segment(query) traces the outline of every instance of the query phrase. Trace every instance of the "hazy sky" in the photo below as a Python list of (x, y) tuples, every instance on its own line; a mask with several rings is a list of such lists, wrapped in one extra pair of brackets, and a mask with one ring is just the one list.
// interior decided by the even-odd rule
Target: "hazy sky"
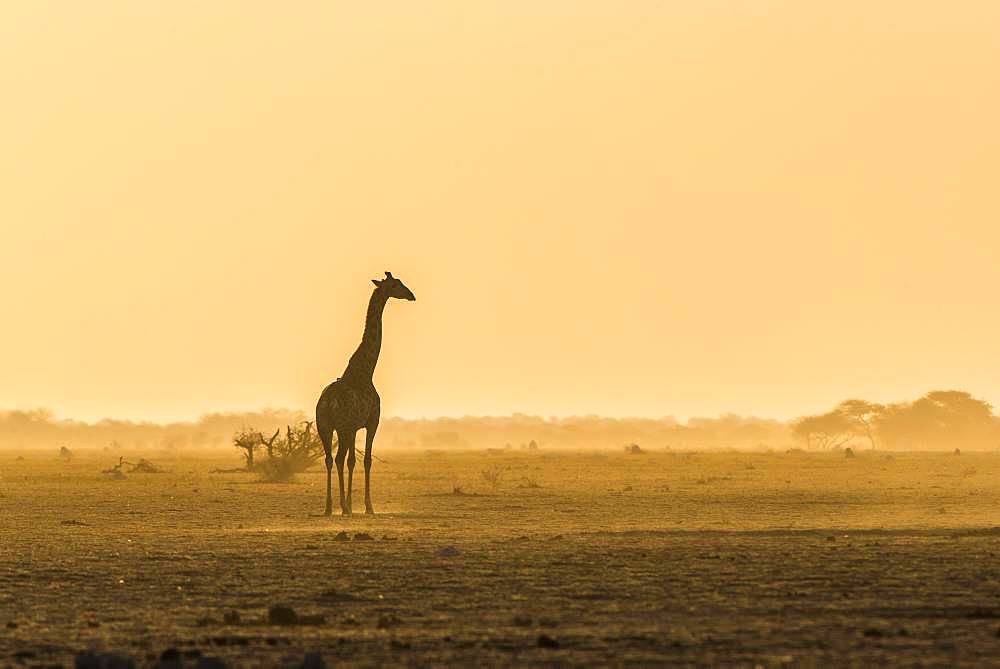
[(376, 376), (385, 415), (537, 414), (712, 415), (725, 411), (780, 417), (825, 409), (848, 395), (896, 401), (936, 388), (958, 387), (1000, 404), (1000, 3), (990, 0), (603, 2), (580, 0), (380, 2), (7, 2), (0, 4), (0, 305), (0, 408), (50, 407), (63, 417), (189, 418), (208, 411), (280, 406), (311, 408), (323, 386), (340, 374), (359, 339), (371, 280), (388, 268), (412, 288), (418, 301), (388, 305), (382, 359)]

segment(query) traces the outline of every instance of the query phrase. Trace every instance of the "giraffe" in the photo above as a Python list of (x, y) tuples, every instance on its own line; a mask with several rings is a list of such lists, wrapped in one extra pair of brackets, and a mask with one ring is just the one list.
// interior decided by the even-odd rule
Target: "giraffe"
[[(362, 341), (350, 360), (342, 376), (323, 390), (316, 407), (316, 427), (326, 453), (327, 484), (325, 515), (332, 516), (332, 465), (337, 462), (341, 508), (343, 515), (351, 515), (353, 474), (356, 459), (355, 442), (357, 431), (363, 428), (367, 431), (364, 458), (365, 480), (365, 514), (374, 514), (370, 493), (370, 475), (373, 442), (380, 419), (380, 398), (373, 384), (373, 375), (380, 351), (382, 338), (382, 319), (384, 307), (390, 298), (414, 301), (416, 297), (402, 282), (387, 271), (383, 280), (372, 280), (376, 287), (369, 301)], [(348, 467), (348, 483), (345, 497), (343, 467), (346, 456)], [(332, 436), (335, 431), (337, 435), (337, 451), (334, 459), (332, 448)]]

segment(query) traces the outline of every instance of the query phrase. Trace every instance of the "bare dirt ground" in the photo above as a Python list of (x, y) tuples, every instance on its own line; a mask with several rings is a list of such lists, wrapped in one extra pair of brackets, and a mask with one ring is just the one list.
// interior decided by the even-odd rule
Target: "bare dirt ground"
[[(114, 653), (153, 667), (163, 654), (189, 667), (216, 657), (232, 666), (300, 666), (308, 653), (319, 653), (326, 663), (432, 665), (988, 666), (1000, 659), (1000, 454), (861, 454), (853, 460), (836, 454), (548, 453), (544, 450), (441, 454), (382, 451), (374, 469), (375, 517), (323, 518), (323, 473), (313, 470), (289, 484), (259, 484), (251, 474), (209, 472), (238, 465), (235, 453), (151, 457), (167, 474), (132, 474), (120, 481), (99, 473), (116, 460), (104, 452), (79, 453), (64, 463), (54, 453), (0, 452), (0, 666), (70, 666), (81, 652)], [(280, 605), (293, 608), (299, 624), (283, 624), (280, 610), (269, 622), (268, 609)], [(502, 473), (495, 488), (481, 473), (494, 466)]]

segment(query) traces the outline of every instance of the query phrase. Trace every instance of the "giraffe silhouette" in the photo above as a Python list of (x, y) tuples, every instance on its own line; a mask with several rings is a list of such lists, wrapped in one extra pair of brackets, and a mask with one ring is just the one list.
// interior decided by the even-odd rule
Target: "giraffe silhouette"
[[(385, 279), (372, 281), (376, 287), (369, 301), (362, 341), (350, 360), (342, 376), (323, 390), (316, 406), (316, 427), (325, 449), (327, 474), (326, 515), (332, 515), (332, 465), (337, 462), (341, 508), (344, 515), (351, 515), (353, 474), (356, 460), (355, 442), (357, 431), (363, 427), (366, 431), (366, 441), (364, 457), (365, 481), (365, 514), (374, 514), (371, 498), (370, 477), (373, 442), (380, 420), (380, 398), (373, 384), (373, 375), (381, 348), (383, 309), (390, 298), (414, 301), (416, 296), (387, 270)], [(347, 492), (345, 497), (343, 465), (346, 458), (348, 468)], [(335, 431), (337, 435), (337, 451), (334, 459), (332, 448), (332, 436)]]

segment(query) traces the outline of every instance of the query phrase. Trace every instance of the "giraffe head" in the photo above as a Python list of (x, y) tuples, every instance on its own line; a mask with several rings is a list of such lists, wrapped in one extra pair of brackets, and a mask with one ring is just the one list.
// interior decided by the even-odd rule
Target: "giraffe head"
[(400, 280), (392, 276), (391, 272), (385, 271), (386, 278), (381, 280), (372, 280), (378, 290), (383, 291), (388, 297), (414, 301), (415, 297), (411, 290), (404, 285)]

